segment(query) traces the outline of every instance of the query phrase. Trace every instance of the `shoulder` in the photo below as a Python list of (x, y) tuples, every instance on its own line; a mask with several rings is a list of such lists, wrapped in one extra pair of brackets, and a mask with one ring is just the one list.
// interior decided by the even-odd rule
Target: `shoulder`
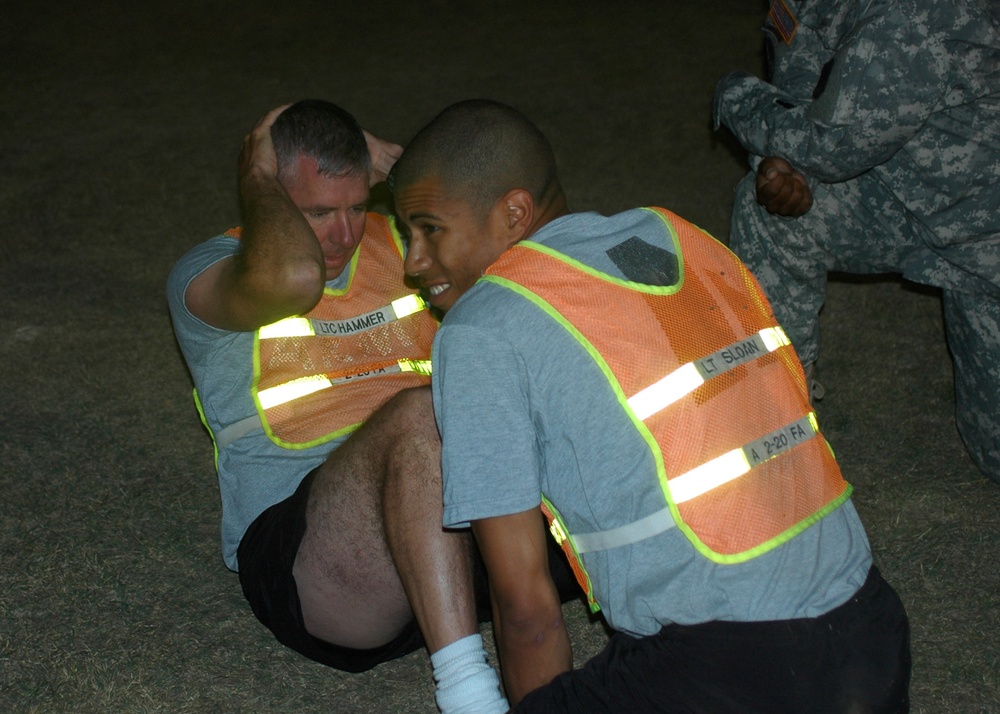
[(476, 398), (476, 392), (488, 383), (502, 385), (501, 392), (526, 378), (526, 363), (533, 361), (536, 346), (544, 341), (544, 316), (530, 303), (511, 291), (493, 284), (481, 283), (474, 287), (448, 312), (437, 331), (432, 350), (435, 374), (434, 384), (440, 386), (446, 382), (453, 388), (457, 384), (463, 385), (459, 391), (469, 390), (469, 397)]
[(175, 263), (168, 276), (166, 288), (169, 309), (176, 324), (178, 320), (189, 320), (199, 322), (186, 307), (185, 295), (188, 287), (195, 278), (206, 270), (220, 261), (234, 256), (239, 249), (239, 240), (229, 232), (203, 242), (190, 249)]
[(607, 216), (596, 212), (576, 213), (567, 215), (548, 224), (534, 235), (531, 240), (558, 250), (596, 241), (603, 243), (619, 242), (637, 231), (643, 232), (663, 226), (663, 220), (659, 209), (643, 208), (635, 208)]
[[(437, 334), (440, 342), (480, 342), (495, 339), (507, 339), (512, 333), (516, 336), (532, 313), (531, 304), (513, 291), (492, 281), (480, 280), (468, 290), (443, 318)], [(468, 348), (477, 350), (477, 344), (470, 344)]]
[(593, 213), (573, 214), (553, 223), (549, 229), (538, 233), (536, 242), (561, 253), (589, 268), (617, 279), (633, 279), (627, 266), (636, 261), (658, 260), (660, 255), (670, 261), (676, 250), (672, 225), (663, 213), (656, 209), (637, 208), (609, 216)]
[(168, 277), (168, 292), (172, 292), (179, 287), (183, 290), (192, 279), (219, 261), (234, 256), (239, 249), (239, 241), (231, 231), (214, 237), (195, 246), (186, 252), (174, 265)]

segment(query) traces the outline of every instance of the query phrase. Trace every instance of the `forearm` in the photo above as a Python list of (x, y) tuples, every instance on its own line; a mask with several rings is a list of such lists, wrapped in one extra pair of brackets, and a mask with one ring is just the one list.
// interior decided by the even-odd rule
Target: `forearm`
[(554, 677), (572, 668), (572, 654), (557, 591), (549, 575), (545, 529), (537, 507), (515, 514), (473, 521), (472, 527), (488, 571), (494, 618), (494, 630), (509, 701), (514, 704), (531, 691), (550, 682)]
[(280, 106), (267, 113), (244, 139), (239, 160), (239, 193), (243, 224), (241, 247), (230, 272), (222, 277), (221, 293), (232, 303), (236, 320), (257, 326), (291, 315), (306, 312), (314, 306), (321, 296), (325, 279), (325, 262), (321, 248), (314, 232), (279, 180), (279, 167), (271, 136), (271, 126), (287, 106)]
[(727, 127), (747, 151), (756, 156), (780, 156), (811, 178), (830, 183), (847, 180), (886, 160), (913, 135), (915, 128), (901, 124), (885, 129), (867, 126), (861, 120), (840, 125), (817, 120), (810, 112), (811, 104), (795, 105), (793, 98), (769, 84), (748, 75), (727, 75), (716, 90), (716, 123)]
[(560, 609), (550, 610), (546, 617), (518, 621), (506, 615), (494, 603), (494, 633), (497, 640), (504, 682), (509, 702), (514, 705), (530, 692), (548, 683), (558, 675), (572, 669), (572, 650)]
[(810, 178), (830, 183), (846, 180), (888, 160), (918, 133), (932, 114), (947, 104), (950, 90), (948, 54), (940, 38), (928, 35), (919, 22), (915, 25), (900, 13), (888, 12), (881, 6), (872, 6), (870, 15), (857, 18), (841, 45), (832, 54), (824, 83), (811, 97), (792, 96), (779, 81), (771, 85), (747, 74), (733, 73), (723, 78), (715, 92), (715, 122), (725, 124), (748, 151), (759, 156), (782, 156)]
[(243, 218), (241, 250), (236, 259), (235, 278), (248, 293), (248, 297), (273, 306), (279, 317), (307, 312), (321, 298), (325, 277), (325, 265), (321, 248), (313, 232), (301, 212), (290, 199), (276, 177), (251, 173), (240, 178), (240, 195)]

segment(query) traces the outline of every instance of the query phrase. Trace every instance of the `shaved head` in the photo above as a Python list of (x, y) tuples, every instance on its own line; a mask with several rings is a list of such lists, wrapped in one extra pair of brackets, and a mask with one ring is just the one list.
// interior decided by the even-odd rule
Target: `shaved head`
[(413, 183), (430, 178), (437, 178), (449, 195), (468, 203), (478, 213), (486, 213), (496, 200), (512, 189), (525, 189), (538, 203), (558, 185), (554, 153), (548, 141), (538, 128), (516, 110), (504, 104), (487, 100), (470, 100), (455, 104), (445, 109), (414, 137), (393, 169), (391, 184), (394, 193)]

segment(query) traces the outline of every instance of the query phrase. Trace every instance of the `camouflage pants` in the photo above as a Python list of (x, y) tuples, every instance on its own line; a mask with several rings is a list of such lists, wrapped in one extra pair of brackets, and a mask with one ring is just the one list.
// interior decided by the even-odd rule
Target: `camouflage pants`
[(865, 181), (865, 176), (840, 184), (816, 186), (812, 210), (797, 220), (772, 216), (754, 198), (754, 174), (750, 173), (738, 187), (730, 229), (730, 248), (747, 263), (770, 299), (779, 322), (785, 327), (804, 366), (815, 363), (819, 349), (819, 312), (825, 300), (827, 273), (832, 270), (858, 274), (899, 273), (906, 277), (942, 287), (947, 340), (954, 361), (957, 427), (967, 448), (983, 473), (1000, 483), (1000, 300), (981, 291), (956, 289), (947, 278), (935, 281), (935, 263), (940, 261), (917, 224), (895, 197), (876, 180)]

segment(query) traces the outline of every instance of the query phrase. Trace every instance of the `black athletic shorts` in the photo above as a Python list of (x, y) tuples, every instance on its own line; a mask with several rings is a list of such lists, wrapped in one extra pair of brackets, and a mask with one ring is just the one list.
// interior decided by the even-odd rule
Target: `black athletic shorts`
[[(241, 540), (237, 553), (240, 581), (244, 594), (256, 616), (282, 644), (313, 660), (336, 669), (351, 672), (363, 672), (381, 663), (403, 656), (422, 647), (424, 642), (416, 621), (412, 621), (391, 641), (377, 648), (360, 650), (334, 645), (312, 636), (306, 630), (293, 573), (293, 566), (306, 526), (306, 507), (312, 482), (318, 469), (314, 469), (303, 480), (291, 496), (265, 510), (249, 527)], [(563, 602), (582, 596), (563, 553), (550, 537), (549, 557), (550, 569)], [(477, 552), (475, 567), (477, 609), (480, 621), (490, 620), (490, 603), (484, 568)]]
[(689, 626), (667, 625), (658, 634), (637, 639), (621, 633), (614, 634), (605, 649), (579, 669), (564, 673), (520, 700), (513, 712), (702, 712), (706, 714), (850, 714), (901, 714), (909, 711), (910, 652), (908, 619), (900, 599), (873, 565), (863, 586), (845, 603), (820, 617), (768, 622), (711, 622)]

